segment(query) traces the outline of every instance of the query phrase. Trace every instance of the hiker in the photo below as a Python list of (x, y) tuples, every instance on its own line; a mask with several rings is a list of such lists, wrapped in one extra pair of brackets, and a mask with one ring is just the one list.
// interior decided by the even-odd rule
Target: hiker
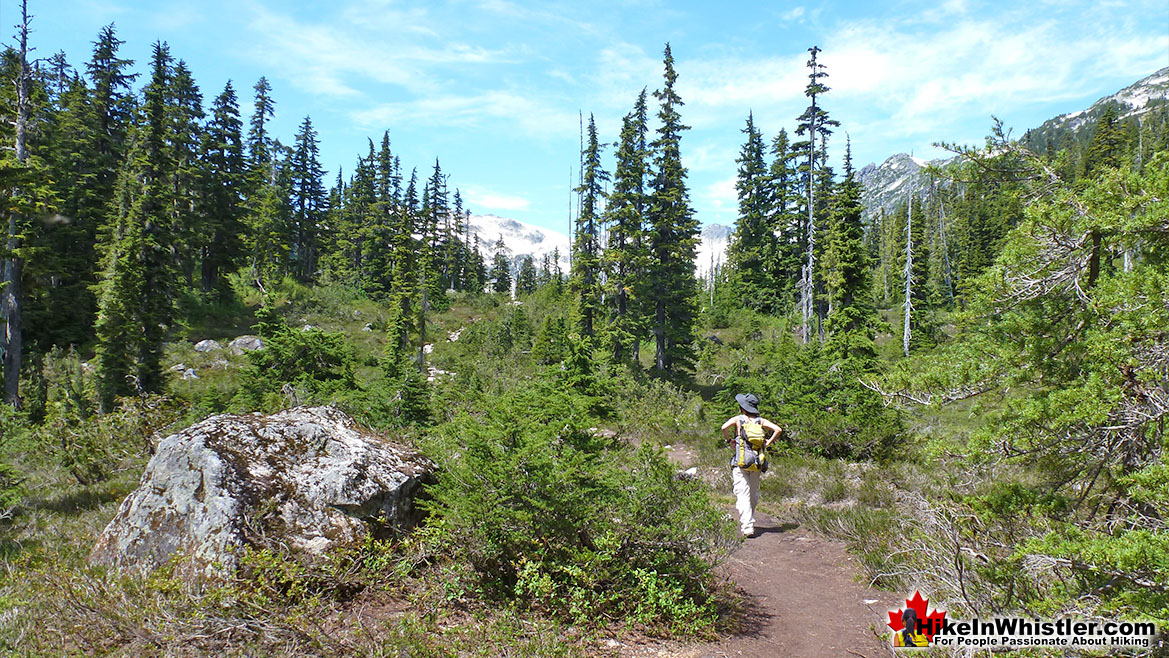
[[(723, 424), (721, 429), (724, 440), (737, 448), (731, 462), (733, 489), (736, 499), (736, 507), (740, 517), (740, 530), (746, 539), (754, 536), (754, 513), (758, 502), (760, 474), (767, 469), (766, 449), (783, 432), (779, 426), (759, 415), (757, 396), (748, 393), (735, 395), (740, 408), (740, 414), (730, 418)], [(771, 436), (765, 439), (765, 430), (771, 430)]]
[(894, 647), (925, 647), (929, 646), (929, 641), (927, 637), (921, 633), (919, 628), (920, 624), (916, 612), (913, 608), (906, 608), (902, 614), (902, 619), (904, 626), (902, 630), (894, 634)]

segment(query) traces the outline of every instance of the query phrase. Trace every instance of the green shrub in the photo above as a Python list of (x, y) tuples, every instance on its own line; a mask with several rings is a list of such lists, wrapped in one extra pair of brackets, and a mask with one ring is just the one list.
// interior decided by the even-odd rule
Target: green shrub
[(733, 530), (699, 483), (675, 479), (675, 468), (659, 450), (645, 446), (637, 450), (586, 431), (588, 400), (542, 385), (500, 399), (483, 417), (462, 416), (440, 428), (425, 451), (442, 466), (438, 483), (430, 488), (428, 532), (437, 550), (472, 568), (475, 586), (491, 597), (515, 601), (586, 625), (609, 614), (621, 619), (634, 610), (634, 620), (662, 630), (697, 632), (710, 629), (717, 617), (710, 587), (710, 570), (720, 552), (731, 545)]
[(352, 346), (347, 343), (343, 334), (326, 332), (318, 329), (294, 330), (271, 308), (264, 308), (257, 311), (258, 324), (254, 327), (264, 342), (264, 349), (246, 353), (249, 363), (244, 372), (239, 398), (248, 406), (259, 406), (289, 385), (297, 394), (325, 394), (355, 389), (356, 358)]
[(761, 413), (785, 429), (784, 441), (808, 453), (828, 458), (845, 458), (860, 459), (889, 456), (895, 451), (904, 432), (898, 411), (886, 406), (880, 395), (864, 387), (859, 380), (872, 376), (871, 365), (857, 360), (833, 360), (815, 345), (799, 347), (786, 331), (778, 340), (763, 340), (752, 343), (750, 349), (739, 352), (719, 397), (722, 409), (727, 416), (737, 413), (738, 406), (734, 399), (735, 394), (745, 392), (755, 393), (761, 401)]
[(64, 469), (83, 485), (93, 484), (107, 478), (121, 461), (135, 454), (147, 454), (152, 450), (151, 437), (184, 416), (185, 406), (181, 401), (165, 396), (145, 396), (136, 398), (119, 398), (117, 408), (109, 413), (97, 416), (79, 416), (63, 412), (51, 414), (35, 433), (47, 453), (53, 455)]
[(18, 444), (24, 440), (27, 430), (19, 415), (8, 405), (0, 403), (0, 522), (10, 517), (22, 497), (22, 480), (17, 469), (8, 462), (10, 455), (18, 450)]

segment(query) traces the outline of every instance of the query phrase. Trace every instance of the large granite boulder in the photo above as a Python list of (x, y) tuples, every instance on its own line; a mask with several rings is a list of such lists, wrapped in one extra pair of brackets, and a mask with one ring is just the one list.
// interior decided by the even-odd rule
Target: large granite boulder
[(434, 465), (424, 458), (356, 425), (345, 413), (330, 407), (301, 407), (266, 416), (259, 414), (214, 416), (161, 440), (141, 479), (140, 486), (128, 496), (93, 548), (90, 558), (92, 562), (147, 571), (176, 557), (196, 575), (214, 577), (233, 574), (242, 550), (247, 545), (282, 545), (310, 561), (334, 547), (363, 539), (369, 533), (391, 532), (408, 528), (419, 520), (413, 499), (423, 483), (433, 477)]

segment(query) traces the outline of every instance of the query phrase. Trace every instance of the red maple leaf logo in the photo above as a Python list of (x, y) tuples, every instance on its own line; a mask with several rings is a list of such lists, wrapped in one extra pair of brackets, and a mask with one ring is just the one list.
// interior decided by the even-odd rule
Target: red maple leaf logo
[[(906, 599), (907, 608), (913, 609), (918, 617), (920, 632), (926, 636), (927, 640), (932, 641), (935, 633), (942, 628), (942, 623), (945, 618), (946, 612), (935, 609), (927, 614), (929, 599), (921, 596), (916, 590), (912, 599)], [(894, 611), (888, 611), (889, 621), (887, 625), (895, 632), (899, 632), (905, 628), (902, 617), (905, 607)]]

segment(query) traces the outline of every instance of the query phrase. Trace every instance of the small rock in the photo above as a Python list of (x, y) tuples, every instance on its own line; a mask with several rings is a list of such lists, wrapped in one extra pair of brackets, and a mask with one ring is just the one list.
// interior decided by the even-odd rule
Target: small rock
[(210, 367), (216, 368), (220, 368), (226, 370), (229, 364), (227, 360), (223, 359), (217, 359), (210, 364)]
[(367, 332), (371, 332), (373, 331), (372, 324), (370, 323), (366, 323), (362, 329), (362, 331)]
[(456, 342), (458, 341), (462, 331), (462, 329), (449, 333), (448, 338), (448, 342)]
[(423, 349), (424, 354), (429, 354), (433, 353), (434, 348), (434, 344), (424, 344)]
[(687, 469), (676, 473), (676, 478), (680, 480), (694, 480), (698, 479), (698, 471), (697, 467), (692, 467)]
[(436, 381), (441, 376), (455, 376), (457, 373), (442, 370), (432, 366), (428, 366), (427, 370), (428, 374), (427, 381), (432, 382)]
[(712, 334), (706, 337), (707, 340), (717, 345), (723, 345), (723, 342), (717, 336)]
[(181, 378), (184, 380), (192, 380), (199, 379), (199, 377), (193, 369), (189, 368), (183, 372)]
[(302, 328), (301, 330), (305, 332), (314, 330), (315, 328), (313, 325), (309, 324), (305, 324)]
[(179, 363), (170, 367), (168, 370), (171, 372), (182, 372), (187, 370), (187, 366), (183, 363)]
[(264, 345), (262, 339), (253, 335), (244, 335), (238, 337), (230, 342), (228, 347), (233, 355), (240, 355), (247, 351), (254, 351), (263, 349)]
[(214, 340), (208, 339), (199, 342), (195, 344), (194, 348), (196, 352), (203, 353), (221, 350), (223, 345)]

